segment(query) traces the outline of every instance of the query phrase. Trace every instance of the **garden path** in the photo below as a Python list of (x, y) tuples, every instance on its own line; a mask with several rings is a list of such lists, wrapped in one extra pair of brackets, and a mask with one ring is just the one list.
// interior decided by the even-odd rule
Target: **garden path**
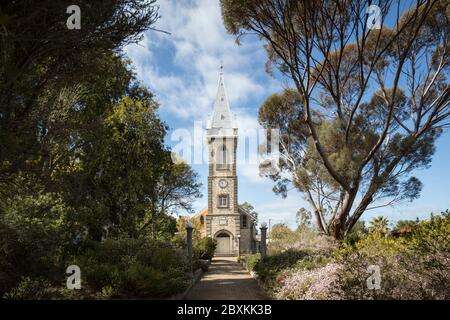
[(208, 271), (204, 275), (200, 281), (199, 281), (185, 298), (189, 300), (260, 300), (266, 298), (257, 281), (244, 269), (240, 263), (236, 262), (236, 257), (214, 257)]

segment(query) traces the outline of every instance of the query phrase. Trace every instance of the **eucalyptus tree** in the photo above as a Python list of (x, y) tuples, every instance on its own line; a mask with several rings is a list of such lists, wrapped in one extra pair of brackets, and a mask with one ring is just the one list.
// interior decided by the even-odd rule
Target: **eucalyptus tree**
[(449, 100), (450, 8), (448, 1), (434, 0), (419, 0), (409, 3), (386, 0), (378, 2), (379, 27), (371, 22), (373, 17), (365, 13), (374, 2), (367, 0), (334, 0), (330, 1), (282, 0), (221, 0), (222, 14), (226, 29), (240, 40), (245, 34), (256, 34), (264, 41), (268, 54), (267, 71), (275, 77), (286, 77), (291, 87), (268, 98), (260, 109), (259, 120), (265, 128), (279, 128), (281, 157), (278, 172), (263, 171), (276, 182), (274, 190), (283, 195), (293, 187), (304, 193), (311, 207), (320, 231), (340, 239), (349, 232), (364, 212), (372, 208), (418, 198), (423, 184), (411, 174), (414, 169), (429, 166), (435, 149), (435, 141), (449, 124), (450, 112)]

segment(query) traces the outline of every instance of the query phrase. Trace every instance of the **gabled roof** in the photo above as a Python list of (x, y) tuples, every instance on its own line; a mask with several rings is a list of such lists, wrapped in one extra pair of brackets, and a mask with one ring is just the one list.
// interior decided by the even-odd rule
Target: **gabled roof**
[(207, 215), (208, 211), (208, 208), (204, 208), (193, 216), (194, 218)]
[(244, 213), (248, 216), (254, 221), (256, 221), (256, 217), (251, 213), (244, 209), (239, 205), (238, 206), (238, 211), (242, 212), (240, 213)]

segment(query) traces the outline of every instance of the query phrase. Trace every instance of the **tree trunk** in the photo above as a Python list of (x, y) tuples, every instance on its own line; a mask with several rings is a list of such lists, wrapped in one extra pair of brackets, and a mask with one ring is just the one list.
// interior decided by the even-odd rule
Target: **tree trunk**
[(342, 239), (346, 232), (346, 221), (349, 215), (355, 199), (357, 191), (354, 187), (350, 191), (346, 191), (344, 197), (342, 205), (336, 217), (331, 221), (329, 229), (330, 231), (330, 235), (337, 239)]

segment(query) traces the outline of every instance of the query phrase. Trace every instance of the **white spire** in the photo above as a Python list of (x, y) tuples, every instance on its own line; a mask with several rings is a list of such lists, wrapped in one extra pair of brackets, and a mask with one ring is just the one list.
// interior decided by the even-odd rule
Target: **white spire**
[(214, 104), (214, 108), (212, 116), (211, 124), (211, 128), (224, 129), (229, 129), (233, 128), (233, 121), (232, 119), (224, 82), (223, 69), (223, 65), (221, 62), (220, 69), (219, 78), (218, 89), (216, 97)]

